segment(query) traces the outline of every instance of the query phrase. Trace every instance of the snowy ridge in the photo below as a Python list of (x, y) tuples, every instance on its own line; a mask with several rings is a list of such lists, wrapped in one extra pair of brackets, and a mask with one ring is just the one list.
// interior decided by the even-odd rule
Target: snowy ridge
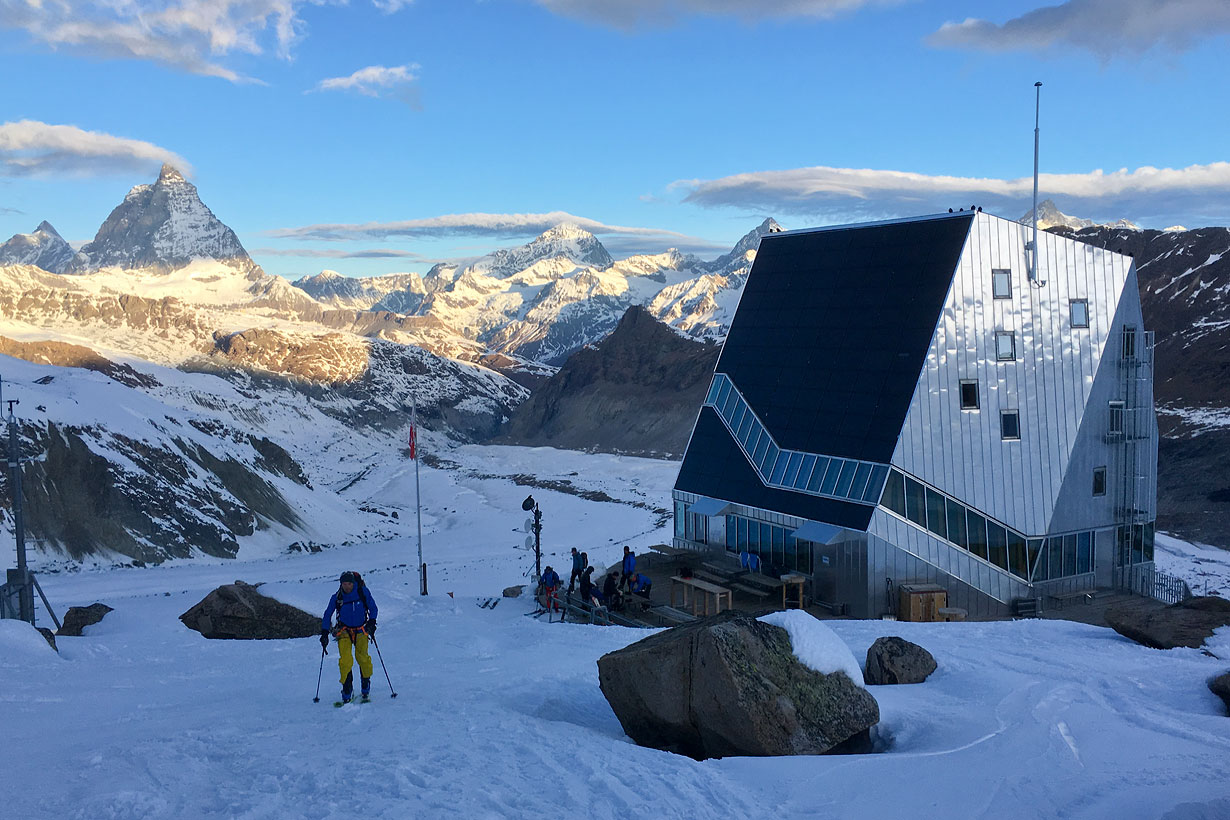
[(44, 221), (30, 234), (17, 234), (0, 246), (0, 265), (33, 265), (54, 273), (64, 272), (74, 261), (77, 255), (49, 222)]

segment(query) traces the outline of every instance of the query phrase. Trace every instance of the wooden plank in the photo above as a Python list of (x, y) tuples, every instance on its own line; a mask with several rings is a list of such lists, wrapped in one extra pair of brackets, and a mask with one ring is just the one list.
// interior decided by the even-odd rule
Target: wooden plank
[(772, 594), (771, 592), (742, 584), (732, 584), (730, 588), (760, 598), (765, 598)]

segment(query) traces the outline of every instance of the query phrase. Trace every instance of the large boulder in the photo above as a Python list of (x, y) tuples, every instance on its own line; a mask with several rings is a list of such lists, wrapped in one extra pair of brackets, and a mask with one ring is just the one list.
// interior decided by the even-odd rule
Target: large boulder
[(896, 636), (879, 637), (868, 650), (865, 664), (864, 681), (870, 685), (901, 684), (913, 684), (923, 682), (937, 667), (936, 661), (928, 651), (920, 646)]
[(1208, 685), (1210, 690), (1221, 698), (1225, 704), (1228, 714), (1230, 714), (1230, 671), (1209, 681)]
[(1191, 598), (1173, 605), (1158, 609), (1148, 610), (1125, 606), (1108, 609), (1105, 615), (1106, 623), (1120, 634), (1143, 645), (1159, 649), (1169, 649), (1178, 647), (1199, 648), (1213, 633), (1216, 628), (1230, 624), (1230, 600), (1214, 596)]
[(274, 639), (312, 637), (320, 633), (321, 619), (297, 608), (265, 596), (258, 592), (256, 586), (238, 580), (233, 584), (220, 586), (179, 617), (182, 622), (207, 638), (220, 639)]
[(111, 607), (97, 602), (87, 607), (72, 606), (66, 612), (63, 622), (57, 634), (61, 636), (82, 636), (84, 627), (99, 623), (108, 612), (113, 611)]
[(787, 630), (758, 620), (742, 612), (729, 611), (716, 616), (669, 629), (599, 658), (598, 665), (601, 689), (629, 737), (640, 745), (685, 754), (696, 759), (737, 755), (762, 756), (812, 754), (848, 750), (860, 743), (869, 746), (868, 730), (880, 720), (877, 701), (844, 672), (821, 674), (801, 664), (794, 654)]

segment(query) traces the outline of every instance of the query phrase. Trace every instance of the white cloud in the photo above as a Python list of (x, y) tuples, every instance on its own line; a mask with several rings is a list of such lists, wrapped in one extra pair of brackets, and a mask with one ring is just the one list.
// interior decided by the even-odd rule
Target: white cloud
[(728, 16), (753, 21), (769, 18), (827, 18), (868, 5), (895, 2), (899, 0), (760, 0), (754, 3), (743, 0), (535, 0), (539, 5), (556, 14), (630, 30), (642, 24), (657, 25), (669, 24), (679, 19), (694, 16)]
[(665, 242), (674, 239), (690, 239), (686, 235), (659, 229), (609, 225), (587, 218), (560, 211), (540, 214), (501, 214), (479, 213), (454, 214), (422, 219), (386, 222), (319, 224), (273, 231), (269, 235), (280, 237), (305, 239), (342, 240), (381, 239), (398, 236), (402, 237), (435, 238), (457, 236), (499, 237), (518, 237), (538, 234), (563, 223), (573, 224), (596, 235), (630, 235), (662, 238)]
[(378, 249), (342, 250), (295, 248), (284, 249), (272, 248), (257, 248), (250, 252), (255, 256), (262, 255), (313, 258), (360, 259), (402, 258), (424, 260), (421, 255), (410, 251), (391, 249)]
[[(684, 201), (707, 207), (736, 207), (750, 212), (791, 213), (838, 220), (884, 218), (941, 211), (975, 204), (1014, 218), (1029, 209), (1032, 195), (1032, 176), (1008, 180), (949, 176), (935, 176), (899, 171), (813, 167), (788, 170), (745, 173), (714, 180), (682, 180), (672, 184), (672, 189), (688, 191)], [(1125, 217), (1138, 222), (1187, 222), (1224, 223), (1224, 214), (1230, 211), (1230, 162), (1220, 162), (1177, 169), (1145, 167), (1107, 172), (1097, 170), (1082, 174), (1041, 174), (1040, 197), (1056, 199), (1065, 211), (1092, 218)]]
[[(218, 77), (233, 82), (256, 82), (223, 63), (226, 57), (237, 54), (260, 55), (270, 52), (288, 60), (295, 45), (303, 38), (307, 27), (299, 13), (304, 7), (343, 0), (102, 0), (0, 0), (0, 29), (22, 30), (35, 42), (57, 51), (99, 58), (146, 60), (188, 73)], [(408, 4), (408, 0), (372, 0), (379, 9), (392, 12)]]
[(106, 174), (156, 171), (162, 163), (170, 163), (185, 174), (191, 174), (191, 166), (184, 159), (173, 152), (148, 142), (86, 130), (70, 125), (54, 125), (36, 121), (24, 120), (0, 124), (0, 173), (12, 176), (63, 174), (93, 176)]
[(353, 91), (369, 97), (393, 96), (415, 105), (417, 100), (409, 86), (417, 81), (418, 77), (415, 73), (420, 67), (417, 63), (398, 66), (369, 66), (358, 70), (348, 76), (324, 79), (315, 87), (317, 91)]
[(938, 47), (992, 51), (1032, 50), (1037, 51), (1059, 48), (1089, 50), (1105, 60), (1117, 56), (1129, 56), (1157, 46), (1173, 51), (1183, 51), (1199, 40), (1230, 33), (1230, 2), (1222, 0), (1069, 0), (1058, 5), (1039, 8), (1001, 24), (974, 18), (947, 23), (928, 38), (928, 43)]

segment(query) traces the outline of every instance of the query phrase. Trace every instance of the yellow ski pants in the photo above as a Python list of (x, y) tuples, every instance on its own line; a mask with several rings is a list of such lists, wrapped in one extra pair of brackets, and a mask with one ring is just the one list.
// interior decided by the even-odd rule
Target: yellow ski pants
[(373, 665), (368, 650), (368, 635), (361, 630), (352, 631), (342, 628), (337, 635), (337, 641), (339, 656), (340, 682), (344, 685), (348, 676), (351, 672), (353, 662), (352, 657), (352, 644), (355, 658), (357, 658), (361, 677), (368, 678), (372, 677)]

